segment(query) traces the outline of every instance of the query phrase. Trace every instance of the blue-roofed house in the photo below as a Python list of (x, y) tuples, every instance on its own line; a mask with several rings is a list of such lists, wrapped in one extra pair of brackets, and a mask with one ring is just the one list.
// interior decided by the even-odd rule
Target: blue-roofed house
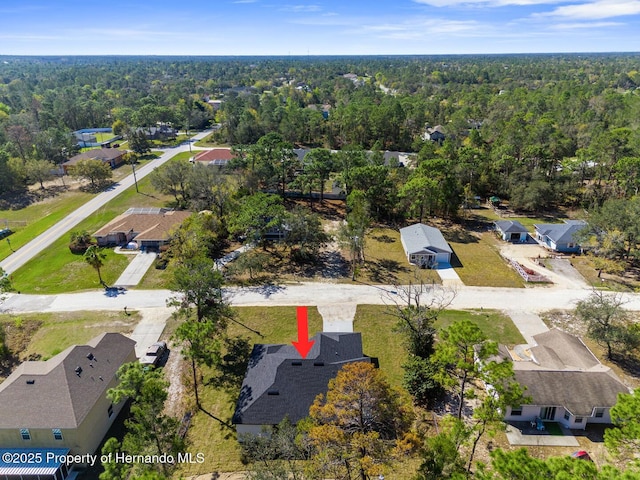
[(317, 333), (311, 340), (315, 343), (304, 360), (292, 344), (282, 345), (255, 344), (251, 354), (232, 421), (238, 434), (260, 435), (265, 427), (277, 425), (286, 417), (294, 424), (308, 416), (310, 407), (318, 394), (327, 392), (329, 381), (335, 377), (344, 364), (354, 362), (364, 362), (377, 364), (377, 360), (363, 354), (361, 333), (324, 333)]
[(507, 220), (499, 220), (494, 222), (495, 229), (504, 241), (513, 242), (526, 242), (529, 234), (527, 229), (519, 221)]
[(423, 267), (430, 268), (436, 267), (439, 264), (446, 264), (450, 263), (453, 251), (443, 236), (439, 229), (419, 223), (400, 229), (401, 241), (403, 247), (409, 263)]
[(586, 222), (579, 220), (567, 220), (563, 224), (538, 224), (534, 225), (535, 229), (535, 237), (537, 241), (550, 250), (563, 253), (579, 253), (581, 248), (577, 238), (577, 233), (586, 227)]

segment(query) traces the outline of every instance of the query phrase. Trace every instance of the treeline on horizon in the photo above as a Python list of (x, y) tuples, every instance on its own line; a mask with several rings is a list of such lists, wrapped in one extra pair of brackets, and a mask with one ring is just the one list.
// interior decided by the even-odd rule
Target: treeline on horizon
[[(610, 197), (625, 198), (636, 195), (640, 184), (640, 138), (638, 124), (640, 117), (640, 55), (616, 53), (612, 54), (573, 54), (281, 57), (169, 57), (121, 56), (0, 57), (0, 152), (0, 191), (23, 188), (30, 181), (19, 167), (31, 159), (60, 163), (74, 150), (69, 132), (82, 128), (112, 126), (116, 121), (130, 129), (170, 122), (179, 128), (202, 129), (218, 122), (221, 126), (214, 140), (233, 146), (255, 144), (262, 136), (276, 132), (293, 145), (313, 148), (387, 150), (417, 153), (418, 162), (432, 162), (434, 175), (445, 175), (454, 192), (447, 194), (453, 202), (459, 200), (463, 191), (484, 197), (494, 195), (511, 200), (513, 207), (531, 212), (559, 207), (598, 206)], [(439, 125), (447, 140), (437, 143), (424, 139), (425, 128)], [(218, 110), (206, 101), (211, 99), (223, 100)], [(398, 182), (407, 182), (407, 175), (393, 175)]]

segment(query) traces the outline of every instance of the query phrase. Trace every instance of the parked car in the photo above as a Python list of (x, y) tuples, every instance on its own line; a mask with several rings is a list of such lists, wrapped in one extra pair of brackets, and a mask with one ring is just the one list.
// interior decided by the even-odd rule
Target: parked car
[(3, 238), (7, 237), (13, 233), (12, 230), (11, 230), (7, 228), (2, 228), (4, 229), (0, 229), (0, 239), (5, 239)]
[(165, 341), (160, 341), (150, 345), (144, 355), (139, 359), (140, 363), (146, 366), (158, 366), (162, 358), (167, 350), (167, 345)]
[(571, 456), (571, 457), (583, 460), (589, 461), (593, 461), (587, 451), (582, 450), (581, 450), (574, 452)]

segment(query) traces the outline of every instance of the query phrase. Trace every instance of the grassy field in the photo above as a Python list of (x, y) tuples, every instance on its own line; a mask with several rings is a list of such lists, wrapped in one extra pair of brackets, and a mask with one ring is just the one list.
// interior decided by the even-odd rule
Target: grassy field
[(533, 224), (546, 224), (563, 223), (564, 219), (571, 218), (563, 213), (558, 213), (557, 216), (532, 216), (508, 214), (498, 214), (491, 208), (480, 208), (478, 209), (472, 209), (469, 211), (472, 219), (492, 222), (498, 220), (512, 220), (520, 222), (524, 226), (528, 228), (532, 233), (534, 230)]
[[(79, 312), (45, 313), (6, 314), (0, 315), (0, 320), (11, 337), (9, 341), (14, 343), (16, 348), (22, 347), (19, 356), (22, 361), (28, 358), (39, 358), (46, 360), (72, 345), (83, 344), (103, 332), (113, 332), (130, 333), (140, 320), (140, 314), (134, 311), (128, 316), (123, 312), (81, 311)], [(24, 339), (17, 338), (22, 333), (26, 334), (28, 338)]]
[[(9, 227), (15, 232), (10, 237), (10, 245), (4, 239), (0, 244), (0, 261), (12, 253), (11, 248), (15, 251), (42, 233), (95, 196), (95, 194), (84, 192), (78, 189), (78, 184), (74, 184), (71, 189), (58, 193), (53, 193), (48, 197), (30, 204), (21, 209), (0, 210), (0, 225), (4, 227), (4, 220), (8, 221)], [(132, 173), (131, 166), (127, 165), (123, 165), (113, 170), (113, 181), (116, 182)], [(136, 168), (141, 167), (157, 156), (156, 154), (146, 155), (138, 164)], [(38, 189), (26, 194), (30, 197), (36, 197), (42, 194)], [(55, 180), (56, 188), (62, 187)], [(69, 185), (70, 179), (67, 179), (65, 184)], [(51, 187), (49, 191), (54, 192)], [(21, 222), (25, 222), (24, 227)]]
[(454, 256), (451, 263), (457, 273), (465, 285), (476, 286), (507, 287), (524, 287), (523, 279), (512, 269), (508, 265), (498, 252), (493, 233), (487, 232), (478, 235), (465, 234), (452, 236), (445, 235), (454, 252)]
[(367, 282), (381, 284), (406, 284), (422, 280), (426, 283), (442, 283), (436, 271), (420, 268), (409, 264), (400, 241), (400, 230), (388, 228), (373, 228), (368, 235), (365, 244), (365, 266), (358, 270), (357, 280)]
[[(240, 461), (240, 451), (236, 439), (235, 431), (223, 425), (204, 412), (197, 412), (193, 419), (188, 437), (191, 443), (189, 452), (206, 452), (205, 464), (197, 465), (182, 465), (179, 474), (184, 476), (216, 472), (240, 471), (246, 468)], [(385, 313), (387, 306), (359, 305), (354, 322), (354, 330), (362, 332), (364, 354), (379, 358), (381, 369), (393, 385), (400, 387), (402, 383), (402, 365), (407, 355), (400, 335), (394, 331), (395, 319)], [(260, 331), (264, 339), (237, 325), (230, 326), (230, 333), (249, 337), (252, 343), (288, 343), (296, 337), (295, 307), (243, 307), (234, 309), (238, 314), (238, 319), (251, 328)], [(445, 327), (457, 320), (465, 318), (475, 321), (490, 338), (511, 345), (524, 341), (509, 318), (497, 312), (447, 311), (442, 314), (437, 327)], [(200, 390), (204, 408), (211, 414), (226, 421), (230, 421), (238, 393), (208, 386)], [(309, 308), (310, 336), (322, 329), (322, 319), (315, 308)], [(407, 462), (403, 467), (403, 478), (411, 478), (418, 462)], [(205, 373), (205, 381), (210, 374)]]
[(455, 322), (466, 319), (476, 323), (489, 339), (510, 346), (525, 343), (524, 339), (509, 317), (498, 311), (490, 310), (479, 311), (475, 310), (468, 311), (452, 310), (445, 310), (440, 316), (435, 326), (439, 329), (446, 328)]
[[(91, 199), (94, 195), (73, 190), (64, 192), (56, 196), (30, 205), (18, 210), (0, 210), (0, 219), (9, 221), (9, 227), (15, 232), (9, 237), (11, 245), (5, 240), (0, 241), (0, 261), (12, 253), (11, 249), (16, 250), (24, 245)], [(26, 222), (25, 227), (11, 222)]]
[[(96, 271), (84, 262), (82, 255), (73, 255), (68, 248), (69, 236), (67, 233), (13, 274), (15, 289), (25, 293), (33, 293), (50, 294), (82, 290), (100, 287)], [(159, 194), (151, 187), (148, 176), (138, 182), (140, 193), (136, 193), (135, 187), (131, 187), (76, 226), (73, 230), (83, 230), (94, 232), (130, 207), (161, 207), (170, 201), (170, 197)], [(106, 283), (113, 283), (126, 267), (129, 261), (126, 255), (115, 254), (111, 249), (102, 249), (108, 255), (101, 273)]]

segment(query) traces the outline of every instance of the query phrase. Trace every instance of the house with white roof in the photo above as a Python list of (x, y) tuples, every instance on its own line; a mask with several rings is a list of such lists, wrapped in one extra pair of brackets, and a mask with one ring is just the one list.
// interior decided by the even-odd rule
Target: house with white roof
[(438, 228), (419, 223), (400, 229), (401, 241), (403, 247), (409, 263), (415, 265), (422, 267), (431, 268), (435, 267), (439, 264), (450, 264), (453, 251)]

